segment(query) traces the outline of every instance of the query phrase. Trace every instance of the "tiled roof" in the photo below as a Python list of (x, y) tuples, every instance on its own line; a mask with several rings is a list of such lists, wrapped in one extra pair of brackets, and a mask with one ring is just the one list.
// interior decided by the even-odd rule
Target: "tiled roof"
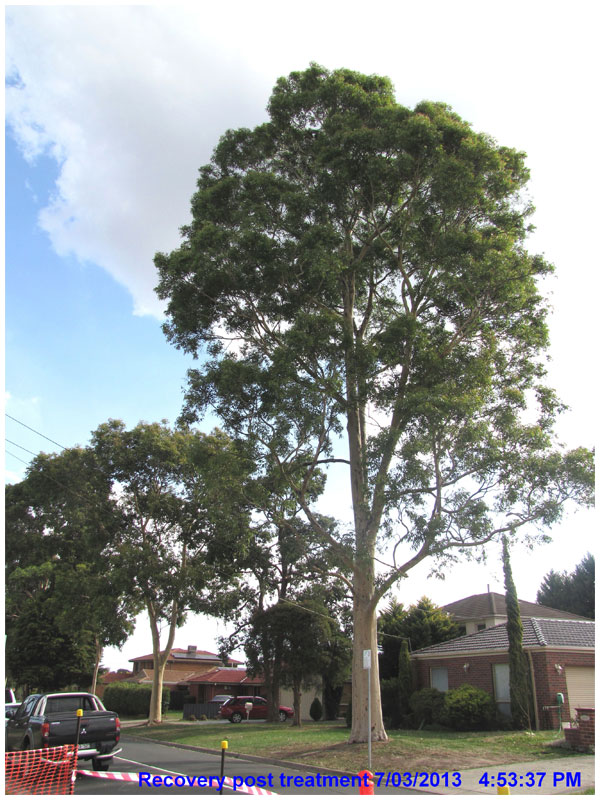
[[(168, 661), (177, 660), (208, 661), (222, 662), (221, 658), (217, 655), (208, 651), (198, 650), (191, 651), (188, 649), (176, 648), (172, 648)], [(134, 662), (148, 660), (153, 660), (153, 653), (129, 659), (129, 661)], [(229, 664), (238, 664), (243, 663), (229, 656), (227, 660)]]
[(260, 677), (249, 677), (245, 669), (233, 668), (234, 669), (221, 668), (217, 668), (207, 672), (192, 676), (189, 683), (230, 684), (260, 685), (265, 681)]
[[(505, 595), (494, 592), (488, 592), (467, 597), (443, 606), (442, 610), (454, 616), (457, 621), (483, 618), (487, 616), (506, 616), (506, 604)], [(522, 618), (528, 617), (562, 619), (586, 619), (570, 612), (563, 611), (527, 601), (519, 600), (520, 612)]]
[[(528, 648), (544, 646), (550, 647), (595, 648), (595, 621), (562, 619), (527, 618), (522, 620), (523, 628), (523, 647)], [(506, 622), (502, 624), (465, 636), (415, 651), (413, 655), (434, 656), (455, 653), (469, 653), (487, 650), (508, 650), (508, 637), (506, 629)]]
[[(173, 670), (165, 668), (163, 680), (164, 685), (187, 684), (192, 676), (194, 675), (194, 672), (189, 670), (185, 671), (179, 670)], [(133, 676), (133, 680), (138, 683), (151, 683), (153, 679), (154, 669), (144, 669)]]

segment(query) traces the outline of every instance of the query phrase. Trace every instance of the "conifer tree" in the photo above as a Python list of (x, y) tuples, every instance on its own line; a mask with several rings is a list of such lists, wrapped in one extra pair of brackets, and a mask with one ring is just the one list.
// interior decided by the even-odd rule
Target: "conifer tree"
[(530, 676), (527, 659), (523, 646), (523, 630), (518, 599), (511, 568), (507, 537), (503, 536), (503, 562), (506, 604), (507, 612), (507, 631), (509, 643), (509, 680), (511, 704), (511, 714), (514, 727), (518, 729), (530, 729), (532, 718)]

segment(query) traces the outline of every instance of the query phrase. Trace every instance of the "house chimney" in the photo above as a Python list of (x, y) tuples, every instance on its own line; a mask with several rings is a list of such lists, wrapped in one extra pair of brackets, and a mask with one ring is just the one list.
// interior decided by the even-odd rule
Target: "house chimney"
[(188, 646), (187, 650), (189, 655), (195, 654), (197, 650), (197, 646), (193, 645), (188, 645)]

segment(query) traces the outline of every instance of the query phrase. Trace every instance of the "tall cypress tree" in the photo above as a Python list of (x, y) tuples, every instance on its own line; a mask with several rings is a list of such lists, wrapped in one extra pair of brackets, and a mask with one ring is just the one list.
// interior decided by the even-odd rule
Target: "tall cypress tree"
[(533, 716), (532, 711), (532, 694), (530, 686), (530, 674), (526, 655), (523, 648), (523, 630), (518, 599), (511, 569), (507, 537), (503, 536), (503, 561), (505, 592), (507, 615), (507, 630), (509, 645), (509, 679), (511, 703), (511, 714), (514, 727), (518, 729), (530, 729)]

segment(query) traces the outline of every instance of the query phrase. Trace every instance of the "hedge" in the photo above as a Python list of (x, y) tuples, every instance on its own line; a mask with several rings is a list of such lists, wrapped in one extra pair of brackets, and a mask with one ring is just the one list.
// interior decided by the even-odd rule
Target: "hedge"
[[(151, 686), (122, 681), (109, 684), (104, 691), (103, 702), (106, 708), (120, 715), (136, 716), (149, 714), (151, 693)], [(170, 691), (167, 687), (162, 689), (162, 713), (169, 708)]]

